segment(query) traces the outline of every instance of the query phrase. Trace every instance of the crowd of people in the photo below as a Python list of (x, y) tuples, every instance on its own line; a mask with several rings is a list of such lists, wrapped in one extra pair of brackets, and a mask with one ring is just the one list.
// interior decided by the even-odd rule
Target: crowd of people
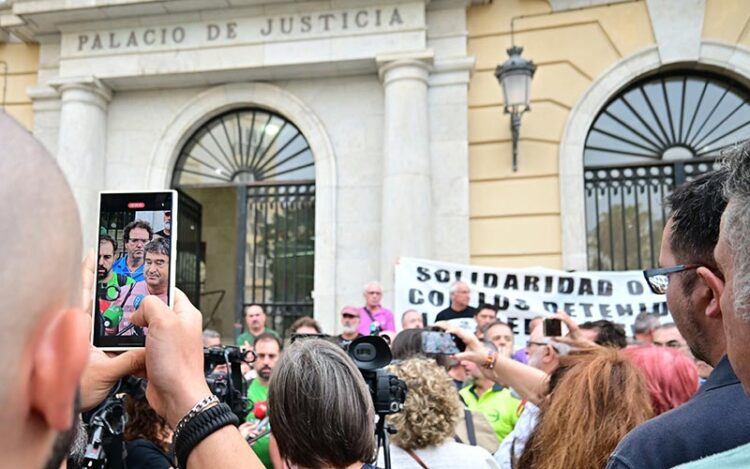
[(142, 335), (137, 327), (131, 323), (130, 318), (144, 297), (150, 295), (158, 297), (165, 303), (169, 303), (168, 294), (171, 279), (169, 275), (171, 251), (170, 241), (171, 233), (171, 211), (162, 211), (164, 228), (156, 233), (148, 221), (134, 219), (123, 227), (123, 238), (124, 252), (118, 257), (118, 241), (109, 234), (105, 227), (99, 237), (97, 276), (97, 303), (103, 319), (103, 336), (115, 336)]
[[(211, 392), (205, 377), (203, 348), (221, 346), (219, 333), (202, 329), (201, 313), (177, 290), (173, 309), (153, 295), (146, 295), (129, 319), (132, 324), (149, 330), (145, 348), (110, 356), (89, 345), (92, 291), (103, 278), (90, 253), (81, 267), (81, 232), (72, 194), (60, 170), (39, 143), (7, 117), (0, 115), (6, 153), (0, 164), (8, 182), (0, 186), (5, 218), (16, 222), (4, 225), (6, 248), (0, 252), (0, 349), (0, 444), (7, 467), (76, 467), (94, 449), (80, 415), (98, 407), (121, 378), (135, 374), (146, 379), (142, 394), (126, 399), (130, 422), (124, 431), (129, 467), (338, 468), (408, 467), (569, 468), (683, 468), (750, 467), (750, 201), (750, 143), (730, 151), (721, 170), (696, 178), (675, 190), (666, 202), (672, 208), (663, 235), (658, 267), (643, 272), (653, 291), (664, 294), (675, 323), (662, 325), (650, 314), (640, 316), (629, 338), (623, 327), (606, 320), (578, 324), (563, 312), (554, 314), (568, 329), (566, 336), (545, 336), (541, 317), (529, 321), (529, 338), (522, 350), (514, 350), (514, 333), (492, 305), (470, 306), (470, 286), (460, 281), (450, 287), (451, 304), (428, 329), (419, 311), (404, 311), (398, 329), (392, 312), (381, 305), (382, 290), (376, 281), (364, 286), (364, 307), (346, 306), (340, 311), (341, 333), (330, 338), (313, 318), (300, 318), (283, 339), (267, 325), (265, 313), (258, 304), (245, 307), (245, 331), (236, 338), (236, 346), (253, 353), (254, 361), (244, 370), (250, 411), (245, 423)], [(389, 337), (393, 359), (386, 371), (405, 383), (407, 391), (402, 409), (388, 414), (390, 462), (376, 446), (373, 390), (344, 349), (359, 337), (376, 335)], [(455, 354), (426, 353), (420, 338), (433, 327), (454, 335), (466, 349)], [(41, 231), (28, 215), (31, 211), (56, 228), (55, 237)], [(24, 182), (42, 177), (47, 189), (40, 192)]]

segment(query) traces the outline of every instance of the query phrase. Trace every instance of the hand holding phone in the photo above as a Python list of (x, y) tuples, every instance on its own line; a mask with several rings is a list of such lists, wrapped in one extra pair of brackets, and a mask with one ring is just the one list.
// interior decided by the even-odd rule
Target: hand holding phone
[(150, 295), (155, 296), (171, 307), (174, 300), (176, 245), (176, 223), (177, 195), (175, 191), (100, 193), (98, 221), (98, 260), (94, 304), (92, 341), (94, 345), (105, 350), (115, 351), (144, 347), (147, 330), (132, 323), (129, 319), (145, 297)]

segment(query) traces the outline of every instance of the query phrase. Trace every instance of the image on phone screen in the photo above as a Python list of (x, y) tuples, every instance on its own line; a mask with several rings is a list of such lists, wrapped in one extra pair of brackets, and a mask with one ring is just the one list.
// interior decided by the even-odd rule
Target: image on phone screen
[(105, 349), (124, 349), (144, 346), (147, 329), (136, 326), (129, 319), (146, 296), (153, 295), (168, 305), (172, 306), (174, 286), (175, 244), (176, 194), (173, 190), (164, 192), (100, 193), (96, 283), (94, 303), (93, 338), (94, 345)]
[(433, 331), (422, 331), (422, 353), (441, 354), (456, 354), (462, 351), (457, 345), (456, 340), (455, 336), (449, 333)]

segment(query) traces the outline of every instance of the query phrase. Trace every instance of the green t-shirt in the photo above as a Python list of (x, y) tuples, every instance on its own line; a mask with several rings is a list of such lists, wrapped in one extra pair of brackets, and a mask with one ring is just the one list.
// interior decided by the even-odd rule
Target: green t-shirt
[[(263, 401), (267, 401), (268, 397), (268, 388), (260, 383), (258, 379), (253, 379), (248, 387), (248, 395), (250, 411), (246, 418), (246, 422), (256, 422), (257, 420), (253, 413), (254, 404)], [(258, 440), (252, 445), (252, 449), (267, 469), (274, 469), (270, 459), (269, 449), (270, 435), (266, 435)]]
[[(244, 346), (246, 341), (248, 345), (253, 346), (257, 336), (251, 334), (248, 330), (239, 335), (236, 340), (236, 346)], [(262, 333), (270, 333), (272, 334), (281, 340), (281, 339), (278, 333), (272, 329), (266, 327)]]
[(509, 388), (504, 388), (496, 384), (482, 395), (478, 397), (474, 385), (469, 385), (460, 390), (459, 393), (470, 411), (480, 411), (488, 420), (495, 432), (499, 441), (502, 441), (513, 429), (519, 417), (519, 408), (521, 401), (513, 396)]

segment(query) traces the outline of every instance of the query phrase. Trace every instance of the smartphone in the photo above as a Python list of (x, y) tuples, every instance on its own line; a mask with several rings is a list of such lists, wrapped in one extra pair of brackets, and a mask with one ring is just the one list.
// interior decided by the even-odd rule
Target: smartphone
[(449, 355), (456, 354), (465, 350), (465, 344), (460, 338), (453, 334), (435, 331), (424, 331), (421, 333), (422, 345), (422, 353)]
[(562, 335), (562, 323), (560, 319), (552, 318), (548, 318), (543, 320), (543, 335), (549, 337), (558, 337)]
[(171, 307), (173, 306), (175, 281), (177, 218), (177, 192), (172, 190), (154, 192), (101, 192), (99, 196), (98, 222), (97, 269), (96, 287), (93, 301), (92, 344), (104, 350), (117, 351), (144, 347), (147, 330), (131, 323), (130, 318), (145, 296), (154, 295)]

